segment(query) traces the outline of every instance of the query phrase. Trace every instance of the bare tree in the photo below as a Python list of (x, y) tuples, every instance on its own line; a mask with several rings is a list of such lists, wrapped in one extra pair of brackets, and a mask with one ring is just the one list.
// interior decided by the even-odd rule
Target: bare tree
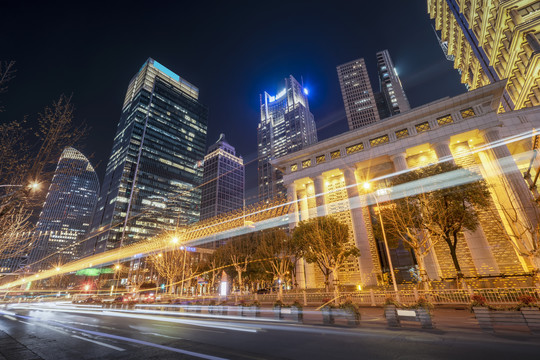
[(329, 216), (325, 216), (303, 221), (294, 229), (293, 236), (294, 241), (304, 247), (305, 258), (308, 263), (316, 263), (323, 274), (325, 278), (325, 288), (328, 293), (329, 289), (329, 279), (332, 274), (334, 278), (334, 288), (335, 296), (339, 297), (339, 290), (337, 285), (339, 281), (339, 271), (349, 259), (360, 256), (360, 250), (349, 241), (349, 231), (348, 226)]
[[(15, 61), (0, 61), (0, 94), (6, 92), (7, 90), (9, 81), (13, 79), (15, 76)], [(0, 112), (2, 112), (4, 108), (0, 106)]]
[(185, 255), (184, 251), (177, 249), (171, 250), (158, 253), (150, 256), (150, 261), (161, 277), (165, 278), (167, 282), (167, 289), (169, 293), (174, 293), (175, 285), (180, 279), (183, 272), (183, 263)]
[(290, 273), (292, 269), (294, 255), (292, 252), (290, 237), (282, 230), (278, 229), (272, 229), (259, 233), (259, 240), (257, 249), (258, 257), (263, 259), (262, 265), (267, 272), (273, 275), (274, 280), (278, 280), (279, 288), (278, 299), (282, 300), (283, 294), (283, 284)]
[[(477, 174), (449, 162), (444, 162), (418, 169), (398, 176), (392, 182), (394, 186), (407, 183), (414, 188), (414, 194), (410, 196), (415, 200), (419, 211), (412, 213), (417, 217), (411, 225), (420, 224), (420, 229), (426, 229), (432, 239), (440, 239), (446, 242), (457, 274), (458, 284), (463, 275), (457, 254), (457, 248), (461, 233), (466, 230), (473, 231), (478, 227), (479, 221), (475, 208), (486, 209), (489, 205), (490, 194), (485, 181), (479, 179)], [(448, 177), (444, 175), (451, 172), (467, 180), (461, 185), (447, 186)], [(420, 180), (429, 178), (430, 191), (425, 191), (419, 184), (424, 183)]]
[(237, 279), (240, 290), (244, 290), (244, 283), (242, 275), (248, 270), (248, 266), (253, 259), (256, 246), (256, 240), (252, 234), (246, 234), (248, 235), (243, 235), (231, 240), (224, 246), (218, 249), (217, 252), (221, 252), (229, 265), (233, 267), (237, 274)]
[(421, 214), (421, 205), (425, 203), (426, 197), (422, 194), (415, 197), (405, 197), (393, 201), (388, 206), (380, 207), (379, 210), (385, 223), (385, 231), (389, 234), (402, 241), (412, 249), (416, 258), (421, 282), (425, 290), (429, 289), (429, 278), (426, 269), (425, 258), (433, 248), (441, 237), (430, 237), (423, 226)]
[(34, 226), (30, 221), (35, 210), (43, 204), (46, 185), (52, 177), (56, 163), (64, 147), (73, 145), (82, 138), (86, 132), (86, 128), (73, 126), (73, 113), (74, 109), (70, 98), (62, 95), (51, 107), (46, 107), (43, 113), (39, 113), (37, 121), (38, 125), (35, 129), (28, 126), (26, 120), (9, 122), (0, 124), (0, 181), (0, 258), (14, 258), (27, 251), (32, 244), (29, 236), (24, 234), (33, 230)]

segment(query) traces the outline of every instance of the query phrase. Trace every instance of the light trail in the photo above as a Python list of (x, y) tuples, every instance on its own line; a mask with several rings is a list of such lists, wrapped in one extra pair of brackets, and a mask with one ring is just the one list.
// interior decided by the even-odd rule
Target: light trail
[[(142, 340), (112, 334), (103, 332), (84, 329), (79, 328), (63, 324), (58, 321), (45, 319), (44, 321), (69, 330), (91, 335), (117, 340), (152, 347), (161, 349), (194, 357), (209, 360), (228, 360), (228, 359), (196, 352), (181, 349)], [(124, 351), (125, 349), (97, 341), (79, 337), (75, 335), (69, 335), (86, 341), (94, 342), (100, 345), (108, 347), (120, 351)], [(69, 336), (66, 332), (56, 329), (52, 327), (38, 322), (37, 324), (51, 329)], [(22, 318), (28, 320), (32, 320), (37, 319), (32, 316), (16, 315), (18, 318)], [(14, 317), (12, 320), (17, 321)], [(44, 319), (37, 318), (41, 321)]]
[[(182, 246), (195, 246), (257, 231), (287, 225), (291, 221), (289, 213), (254, 222), (252, 226), (245, 226), (245, 220), (264, 213), (275, 211), (285, 206), (291, 206), (292, 202), (280, 204), (274, 205), (267, 208), (256, 210), (251, 213), (243, 213), (219, 223), (201, 224), (195, 224), (191, 227), (182, 230), (177, 233), (184, 239)], [(171, 249), (170, 240), (165, 236), (161, 235), (154, 238), (94, 255), (63, 265), (60, 270), (54, 269), (44, 271), (0, 286), (0, 290), (8, 289), (26, 284), (31, 281), (40, 280), (59, 275), (73, 272), (95, 266), (101, 266), (131, 260)], [(439, 189), (448, 188), (473, 182), (482, 179), (482, 176), (474, 171), (460, 169), (394, 186), (389, 196), (389, 200), (393, 200)], [(439, 159), (438, 163), (452, 160), (452, 158), (458, 159), (501, 146), (505, 146), (512, 143), (530, 138), (538, 134), (535, 130), (515, 135), (459, 153), (452, 157)], [(371, 192), (360, 195), (356, 200), (349, 203), (349, 199), (346, 198), (331, 204), (348, 206), (352, 209), (359, 207), (375, 205), (375, 199)], [(513, 172), (515, 168), (515, 160), (511, 157), (490, 161), (495, 165), (494, 168), (500, 167), (503, 172)], [(414, 171), (433, 164), (409, 169), (381, 176), (369, 180), (373, 182), (391, 178), (407, 172)], [(530, 157), (534, 153), (530, 151), (515, 155), (519, 157)], [(325, 195), (348, 188), (343, 187), (336, 190), (327, 191)], [(201, 233), (211, 233), (200, 236)], [(349, 186), (358, 186), (358, 184), (353, 184)]]

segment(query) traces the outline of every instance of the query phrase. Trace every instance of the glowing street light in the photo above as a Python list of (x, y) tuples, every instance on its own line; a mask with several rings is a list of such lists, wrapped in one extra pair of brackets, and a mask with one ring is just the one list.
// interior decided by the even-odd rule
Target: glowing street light
[(40, 185), (37, 181), (34, 181), (27, 186), (32, 190), (34, 190), (34, 191), (39, 189)]
[(172, 238), (171, 241), (173, 244), (177, 244), (179, 242), (179, 238), (175, 236), (175, 237)]

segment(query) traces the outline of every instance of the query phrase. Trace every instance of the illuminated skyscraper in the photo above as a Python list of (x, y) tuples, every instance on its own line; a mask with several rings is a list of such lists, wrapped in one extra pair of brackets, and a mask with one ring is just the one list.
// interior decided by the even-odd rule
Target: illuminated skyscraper
[(373, 90), (366, 67), (364, 59), (362, 58), (337, 66), (337, 69), (341, 90), (346, 112), (349, 128), (351, 130), (367, 125), (380, 120), (380, 118)]
[(474, 1), (442, 0), (427, 0), (428, 13), (440, 35), (438, 39), (443, 46), (444, 56), (454, 61), (454, 66), (459, 72), (461, 80), (470, 91), (507, 78), (506, 86), (500, 102), (500, 111), (516, 110), (540, 105), (540, 26), (540, 2), (532, 0)]
[(130, 82), (125, 98), (119, 123), (92, 226), (93, 236), (86, 249), (86, 253), (100, 252), (149, 238), (163, 231), (195, 222), (199, 219), (201, 195), (199, 187), (202, 180), (202, 169), (199, 165), (205, 154), (207, 127), (207, 109), (198, 101), (199, 89), (150, 57)]
[(309, 109), (308, 96), (308, 90), (302, 87), (292, 75), (285, 79), (285, 87), (273, 97), (266, 92), (260, 96), (261, 121), (258, 126), (258, 192), (260, 201), (269, 201), (274, 198), (286, 195), (286, 190), (283, 185), (282, 173), (271, 165), (270, 160), (302, 149), (317, 142), (317, 133), (313, 115)]
[(244, 195), (244, 165), (242, 157), (236, 155), (235, 148), (226, 141), (224, 134), (221, 134), (217, 142), (209, 147), (208, 153), (204, 159), (204, 171), (202, 191), (201, 214), (201, 220), (207, 219), (232, 210), (238, 209), (243, 207)]
[(380, 84), (380, 90), (384, 97), (387, 108), (388, 107), (389, 117), (411, 109), (400, 80), (389, 53), (388, 50), (384, 50), (377, 53), (377, 65)]
[(31, 251), (28, 262), (34, 270), (47, 270), (54, 266), (78, 259), (80, 255), (80, 247), (78, 243), (88, 232), (96, 204), (99, 192), (99, 183), (97, 175), (89, 161), (86, 157), (74, 148), (68, 147), (62, 152), (36, 227), (35, 236), (36, 242)]

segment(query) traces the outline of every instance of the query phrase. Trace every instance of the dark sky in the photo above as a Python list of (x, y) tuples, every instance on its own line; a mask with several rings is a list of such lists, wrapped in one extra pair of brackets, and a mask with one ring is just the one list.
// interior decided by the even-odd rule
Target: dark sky
[(393, 59), (412, 107), (465, 91), (458, 74), (444, 57), (436, 39), (427, 13), (425, 0), (345, 1), (200, 1), (140, 1), (79, 4), (73, 1), (65, 4), (48, 2), (33, 4), (26, 2), (12, 2), (2, 5), (3, 16), (0, 25), (0, 60), (16, 60), (17, 76), (11, 83), (7, 94), (0, 95), (0, 102), (7, 110), (0, 114), (0, 121), (19, 119), (26, 115), (32, 118), (61, 94), (73, 94), (77, 121), (87, 123), (92, 128), (83, 152), (91, 156), (102, 180), (128, 82), (148, 57), (152, 57), (198, 87), (201, 101), (209, 108), (208, 145), (212, 144), (222, 132), (247, 162), (252, 161), (247, 168), (246, 196), (256, 197), (256, 128), (259, 121), (259, 94), (265, 90), (272, 94), (282, 89), (284, 77), (290, 74), (303, 79), (310, 92), (310, 105), (319, 129), (319, 140), (347, 131), (347, 126), (335, 66), (360, 57), (365, 58), (375, 91), (379, 86), (376, 80), (375, 52), (388, 48)]

